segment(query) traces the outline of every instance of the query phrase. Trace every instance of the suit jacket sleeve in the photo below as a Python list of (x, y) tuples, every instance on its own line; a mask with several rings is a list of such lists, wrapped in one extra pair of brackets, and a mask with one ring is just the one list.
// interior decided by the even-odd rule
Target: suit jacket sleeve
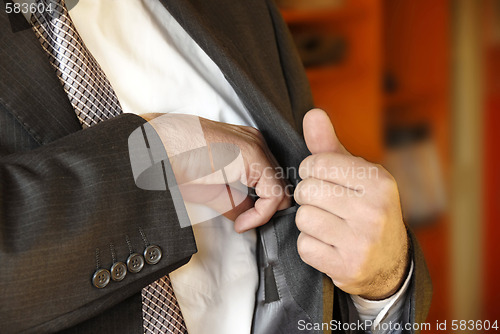
[[(31, 332), (54, 331), (89, 318), (140, 291), (142, 287), (187, 262), (196, 249), (191, 227), (181, 228), (178, 220), (188, 219), (184, 212), (175, 212), (171, 192), (140, 190), (134, 183), (128, 150), (128, 138), (131, 132), (143, 124), (144, 120), (136, 115), (124, 115), (62, 138), (27, 152), (8, 154), (0, 157), (0, 326), (5, 334), (27, 330)], [(125, 262), (131, 252), (143, 253), (147, 243), (161, 246), (163, 257), (157, 265), (146, 265), (138, 274), (128, 273), (122, 282), (112, 281), (102, 289), (94, 288), (91, 279), (97, 267), (109, 269), (115, 260)]]

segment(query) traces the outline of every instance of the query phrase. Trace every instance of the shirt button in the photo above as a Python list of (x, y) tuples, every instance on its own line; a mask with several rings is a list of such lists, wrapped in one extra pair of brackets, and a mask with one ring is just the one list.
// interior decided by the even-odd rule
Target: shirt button
[(117, 262), (113, 264), (111, 268), (111, 278), (115, 281), (120, 281), (124, 279), (127, 273), (127, 266), (122, 262)]
[(133, 253), (128, 257), (127, 262), (127, 266), (129, 271), (133, 273), (137, 273), (141, 271), (144, 265), (144, 259), (141, 255), (137, 253)]
[(103, 288), (109, 284), (110, 280), (110, 272), (106, 269), (98, 269), (94, 274), (92, 280), (93, 285), (98, 288)]
[(153, 265), (158, 263), (161, 259), (162, 256), (162, 252), (160, 247), (155, 245), (151, 245), (146, 248), (144, 252), (144, 256), (146, 263)]

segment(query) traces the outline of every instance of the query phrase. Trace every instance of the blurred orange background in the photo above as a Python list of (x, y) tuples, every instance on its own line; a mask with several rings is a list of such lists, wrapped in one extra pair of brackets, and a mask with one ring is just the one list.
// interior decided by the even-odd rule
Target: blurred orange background
[[(428, 322), (460, 320), (500, 320), (500, 287), (496, 282), (500, 274), (500, 192), (500, 132), (497, 128), (500, 124), (500, 0), (276, 0), (300, 50), (314, 94), (315, 104), (328, 112), (342, 142), (352, 153), (383, 164), (394, 174), (398, 181), (406, 220), (416, 233), (426, 256), (434, 287), (434, 294)], [(464, 330), (459, 333), (480, 333), (480, 330)], [(434, 327), (425, 333), (441, 332)]]

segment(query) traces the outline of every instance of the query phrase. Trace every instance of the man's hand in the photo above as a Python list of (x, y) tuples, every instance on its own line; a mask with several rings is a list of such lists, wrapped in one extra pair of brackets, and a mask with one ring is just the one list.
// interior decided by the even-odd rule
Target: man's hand
[(306, 114), (303, 123), (305, 141), (312, 155), (303, 160), (298, 173), (303, 180), (298, 185), (294, 194), (296, 202), (301, 205), (296, 216), (296, 224), (301, 233), (298, 240), (298, 250), (303, 261), (328, 275), (339, 288), (348, 293), (371, 299), (383, 299), (389, 297), (398, 290), (405, 278), (408, 265), (408, 243), (406, 229), (403, 222), (397, 186), (391, 175), (381, 166), (370, 163), (359, 157), (352, 156), (342, 145), (337, 138), (333, 127), (326, 113), (318, 109), (313, 109)]
[[(203, 204), (219, 212), (235, 222), (234, 229), (240, 233), (264, 224), (273, 216), (276, 211), (288, 208), (291, 202), (285, 191), (285, 183), (283, 179), (277, 179), (275, 168), (277, 164), (259, 131), (253, 127), (240, 126), (208, 120), (197, 116), (177, 114), (146, 114), (141, 116), (147, 120), (153, 126), (160, 137), (170, 159), (171, 165), (183, 197), (185, 201)], [(213, 173), (218, 169), (213, 167), (233, 154), (236, 146), (239, 150), (243, 159), (242, 163), (230, 163), (224, 168), (225, 174), (223, 179), (220, 173)], [(233, 201), (240, 204), (230, 211), (227, 211), (228, 190), (230, 191)], [(259, 198), (254, 202), (247, 194), (247, 187), (254, 188), (256, 194)], [(203, 148), (208, 148), (210, 158), (208, 162), (205, 156), (197, 156), (196, 152), (207, 153)], [(227, 185), (236, 183), (243, 184), (243, 192), (238, 192), (238, 187), (234, 188)], [(195, 152), (195, 155), (185, 155), (180, 159), (175, 158), (187, 152)], [(222, 150), (214, 153), (214, 146)], [(206, 174), (206, 169), (211, 167), (210, 171)]]

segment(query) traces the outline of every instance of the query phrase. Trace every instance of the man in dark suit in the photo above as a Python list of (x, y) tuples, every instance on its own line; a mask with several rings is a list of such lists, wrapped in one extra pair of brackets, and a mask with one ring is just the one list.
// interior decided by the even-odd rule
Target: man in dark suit
[[(141, 288), (185, 264), (197, 248), (190, 228), (181, 228), (178, 221), (188, 221), (187, 213), (174, 209), (175, 190), (156, 192), (139, 189), (135, 184), (130, 166), (128, 140), (130, 134), (145, 123), (144, 118), (127, 114), (110, 119), (83, 130), (53, 69), (31, 29), (14, 32), (25, 23), (20, 15), (9, 17), (3, 10), (0, 14), (0, 195), (1, 271), (0, 324), (3, 331), (40, 333), (64, 330), (76, 333), (97, 331), (135, 333), (142, 332)], [(281, 16), (270, 0), (253, 3), (222, 1), (217, 2), (191, 1), (161, 1), (190, 35), (218, 65), (252, 116), (280, 166), (297, 168), (304, 161), (303, 178), (310, 180), (304, 184), (293, 174), (288, 181), (296, 188), (295, 201), (308, 209), (299, 209), (302, 217), (318, 216), (321, 199), (307, 193), (307, 185), (320, 178), (314, 172), (315, 157), (323, 157), (322, 162), (340, 158), (349, 163), (352, 159), (338, 142), (321, 112), (315, 111), (308, 115), (306, 129), (319, 125), (319, 136), (312, 132), (306, 133), (312, 156), (304, 160), (310, 153), (300, 135), (303, 117), (313, 106), (306, 78)], [(388, 263), (385, 258), (403, 259), (381, 271), (382, 263), (372, 268), (365, 265), (369, 257), (349, 258), (349, 262), (364, 270), (361, 277), (334, 262), (340, 256), (324, 252), (332, 240), (321, 240), (322, 223), (311, 230), (304, 218), (297, 218), (297, 230), (294, 211), (274, 217), (258, 230), (263, 246), (259, 263), (261, 277), (254, 317), (254, 332), (259, 333), (298, 332), (298, 323), (311, 324), (329, 323), (334, 318), (345, 323), (357, 321), (358, 313), (347, 293), (378, 299), (389, 296), (400, 288), (411, 262), (413, 269), (401, 318), (403, 323), (423, 322), (429, 305), (431, 289), (424, 261), (415, 238), (409, 233), (408, 244), (400, 232), (405, 231), (392, 199), (389, 221), (375, 222), (387, 227), (376, 241), (366, 246), (381, 255), (370, 261)], [(136, 252), (141, 253), (150, 241), (163, 249), (164, 256), (158, 264), (146, 266), (138, 273), (129, 275), (121, 282), (97, 290), (90, 282), (95, 269), (110, 267), (116, 260), (106, 255), (110, 244), (114, 244), (113, 257), (121, 260)], [(386, 175), (384, 194), (394, 195), (394, 185)], [(312, 327), (306, 329), (310, 332), (320, 332), (327, 329)], [(332, 278), (342, 290), (332, 286)], [(335, 220), (330, 213), (325, 221)], [(380, 282), (379, 275), (390, 277)], [(405, 247), (411, 245), (408, 258)]]

